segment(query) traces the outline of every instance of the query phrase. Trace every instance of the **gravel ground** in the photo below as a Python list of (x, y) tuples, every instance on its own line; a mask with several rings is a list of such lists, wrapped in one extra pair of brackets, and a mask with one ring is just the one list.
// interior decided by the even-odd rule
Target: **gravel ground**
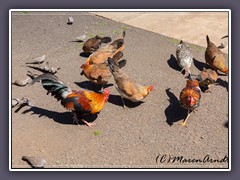
[[(80, 66), (87, 58), (81, 56), (83, 43), (73, 42), (76, 37), (83, 35), (90, 37), (97, 34), (109, 36), (114, 39), (122, 30), (126, 30), (126, 47), (123, 52), (128, 64), (123, 69), (135, 79), (145, 85), (154, 85), (155, 89), (149, 95), (142, 104), (133, 104), (126, 101), (127, 107), (123, 110), (120, 97), (113, 85), (109, 87), (111, 94), (108, 103), (94, 121), (97, 125), (92, 128), (83, 125), (79, 126), (72, 124), (71, 113), (62, 107), (60, 103), (50, 95), (46, 95), (46, 91), (38, 83), (33, 86), (19, 87), (12, 84), (12, 98), (28, 97), (35, 107), (23, 107), (16, 112), (17, 108), (12, 108), (12, 124), (11, 128), (12, 134), (12, 168), (31, 168), (27, 163), (21, 160), (22, 156), (36, 156), (44, 158), (47, 162), (44, 168), (228, 168), (228, 162), (197, 162), (172, 161), (174, 157), (182, 156), (186, 159), (202, 159), (207, 157), (220, 160), (228, 155), (228, 76), (220, 76), (219, 85), (212, 86), (212, 93), (202, 93), (201, 105), (196, 113), (191, 115), (188, 122), (188, 128), (181, 127), (180, 123), (186, 116), (186, 112), (179, 107), (178, 98), (181, 90), (185, 87), (186, 79), (180, 72), (176, 64), (175, 53), (178, 40), (164, 36), (83, 12), (75, 12), (71, 13), (63, 12), (13, 12), (12, 17), (12, 81), (26, 78), (27, 71), (32, 69), (28, 68), (25, 63), (34, 58), (45, 54), (50, 66), (61, 68), (56, 75), (74, 90), (94, 87), (85, 77), (80, 75)], [(194, 74), (198, 74), (204, 65), (204, 56), (205, 48), (194, 45), (190, 45), (195, 60), (190, 71)], [(67, 25), (68, 16), (74, 17), (73, 25)], [(109, 83), (114, 83), (112, 78)]]

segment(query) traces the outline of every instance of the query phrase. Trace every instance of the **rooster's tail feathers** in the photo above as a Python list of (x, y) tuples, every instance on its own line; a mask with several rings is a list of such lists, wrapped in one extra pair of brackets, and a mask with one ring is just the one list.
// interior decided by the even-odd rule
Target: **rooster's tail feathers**
[(43, 74), (33, 79), (33, 81), (31, 83), (32, 86), (35, 82), (41, 81), (43, 87), (48, 91), (47, 94), (51, 93), (57, 100), (60, 100), (65, 98), (72, 92), (70, 88), (57, 78), (58, 77), (52, 74)]

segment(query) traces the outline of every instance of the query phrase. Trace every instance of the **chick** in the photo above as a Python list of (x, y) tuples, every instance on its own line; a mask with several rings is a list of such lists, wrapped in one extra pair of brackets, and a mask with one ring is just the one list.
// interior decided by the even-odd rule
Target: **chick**
[(213, 92), (210, 90), (210, 86), (213, 84), (215, 84), (218, 78), (218, 75), (216, 71), (211, 69), (205, 69), (205, 67), (197, 77), (197, 81), (198, 80), (201, 87), (207, 88), (208, 89), (204, 92)]

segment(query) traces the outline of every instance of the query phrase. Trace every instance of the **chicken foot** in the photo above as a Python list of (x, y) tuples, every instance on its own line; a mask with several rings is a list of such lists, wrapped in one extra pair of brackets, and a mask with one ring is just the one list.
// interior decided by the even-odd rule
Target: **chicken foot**
[(188, 109), (188, 114), (186, 118), (185, 118), (183, 122), (181, 122), (181, 126), (183, 126), (187, 127), (187, 125), (186, 124), (191, 112), (190, 113)]
[[(73, 113), (73, 123), (77, 123), (75, 124), (80, 125), (78, 121), (79, 121), (79, 120), (76, 113)], [(83, 122), (85, 122), (83, 123), (89, 127), (91, 127), (96, 124), (94, 123), (90, 123), (83, 119), (80, 120)]]

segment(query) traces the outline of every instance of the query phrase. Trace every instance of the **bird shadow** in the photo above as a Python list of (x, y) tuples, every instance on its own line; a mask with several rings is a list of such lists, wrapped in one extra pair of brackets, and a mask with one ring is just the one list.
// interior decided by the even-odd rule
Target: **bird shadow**
[(193, 62), (196, 68), (201, 71), (205, 68), (207, 69), (211, 69), (209, 65), (205, 63), (201, 62), (194, 58), (193, 57)]
[(91, 54), (92, 53), (81, 52), (79, 55), (79, 56), (88, 58)]
[(181, 71), (182, 70), (181, 67), (179, 67), (177, 60), (173, 54), (172, 53), (170, 57), (167, 61), (168, 65), (173, 69), (177, 71)]
[(24, 107), (28, 105), (24, 103), (22, 104), (20, 104), (16, 110), (13, 112), (17, 113)]
[(209, 87), (200, 85), (201, 92), (206, 93), (207, 91), (208, 89), (209, 91)]
[[(26, 114), (32, 112), (31, 115), (39, 115), (39, 119), (41, 117), (48, 117), (48, 118), (53, 120), (58, 123), (63, 124), (74, 125), (72, 118), (71, 112), (57, 112), (48, 110), (38, 107), (35, 106), (23, 111), (22, 114)], [(97, 114), (93, 114), (95, 115), (88, 115), (84, 116), (84, 120), (89, 121), (87, 122), (92, 122), (97, 118)], [(80, 125), (84, 125), (85, 124), (81, 121), (80, 121), (79, 122)], [(79, 117), (79, 121), (80, 119)]]
[(227, 128), (229, 128), (229, 122), (228, 121), (224, 123), (224, 127)]
[(168, 100), (170, 104), (169, 105), (165, 110), (166, 121), (168, 125), (172, 126), (174, 122), (185, 119), (187, 116), (187, 110), (181, 107), (178, 99), (171, 91), (170, 93), (170, 88), (169, 88), (165, 90), (167, 95), (169, 99)]
[[(74, 82), (75, 84), (81, 88), (96, 92), (100, 92), (102, 88), (102, 86), (103, 85), (96, 84), (90, 81), (83, 81), (81, 82)], [(105, 88), (113, 86), (113, 84), (105, 84), (103, 88)]]
[[(114, 95), (110, 94), (109, 97), (108, 102), (118, 106), (122, 106), (123, 108), (123, 102), (122, 104), (121, 96), (117, 95)], [(127, 99), (123, 98), (125, 106), (127, 106), (129, 108), (134, 108), (138, 106), (143, 103), (144, 103), (143, 101), (135, 102), (133, 102)]]
[[(196, 68), (201, 71), (205, 68), (206, 69), (212, 69), (215, 70), (212, 68), (207, 64), (199, 61), (193, 58), (193, 62)], [(219, 76), (228, 76), (225, 74), (221, 73), (217, 72)]]
[(227, 92), (229, 87), (228, 86), (228, 82), (224, 80), (223, 80), (220, 78), (218, 78), (216, 82), (216, 85), (222, 86), (222, 87), (226, 88)]
[(74, 42), (78, 43), (85, 42), (82, 40), (73, 40), (68, 42)]
[(217, 71), (219, 77), (220, 76), (229, 76), (221, 72)]

